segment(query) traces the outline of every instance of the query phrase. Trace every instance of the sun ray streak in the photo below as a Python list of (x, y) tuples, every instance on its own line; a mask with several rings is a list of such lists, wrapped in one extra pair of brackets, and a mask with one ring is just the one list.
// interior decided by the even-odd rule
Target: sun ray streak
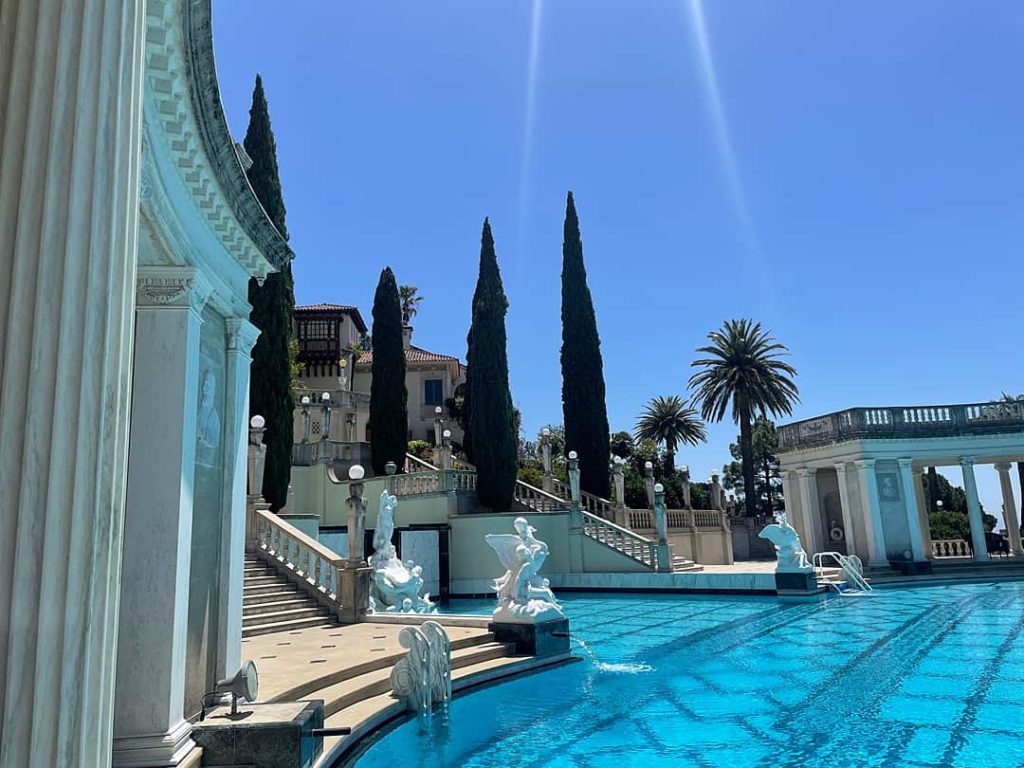
[(519, 249), (517, 263), (517, 277), (521, 274), (525, 261), (526, 232), (527, 228), (527, 212), (529, 200), (530, 175), (534, 138), (537, 90), (540, 53), (541, 29), (543, 10), (543, 0), (533, 0), (531, 14), (530, 40), (526, 82), (526, 94), (520, 169), (519, 173), (518, 232)]

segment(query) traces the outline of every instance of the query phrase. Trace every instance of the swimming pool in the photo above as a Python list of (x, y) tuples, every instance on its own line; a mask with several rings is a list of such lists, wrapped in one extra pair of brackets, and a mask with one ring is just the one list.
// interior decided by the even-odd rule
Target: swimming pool
[(392, 768), (396, 765), (479, 768), (572, 768), (797, 766), (1018, 766), (1024, 763), (1024, 582), (877, 591), (874, 595), (807, 603), (784, 603), (768, 598), (612, 595), (565, 595), (563, 601), (575, 637), (586, 644), (594, 658), (473, 692), (453, 700), (447, 719), (435, 716), (429, 726), (412, 719), (386, 734), (357, 761), (358, 768)]

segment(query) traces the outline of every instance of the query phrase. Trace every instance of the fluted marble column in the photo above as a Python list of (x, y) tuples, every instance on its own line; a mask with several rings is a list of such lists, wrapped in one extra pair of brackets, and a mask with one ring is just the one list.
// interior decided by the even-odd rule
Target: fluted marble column
[(226, 318), (225, 324), (227, 338), (225, 418), (224, 423), (225, 444), (223, 457), (226, 509), (222, 527), (221, 548), (220, 589), (221, 593), (217, 656), (217, 676), (222, 679), (235, 673), (241, 665), (242, 620), (247, 478), (249, 392), (251, 353), (260, 331), (245, 318)]
[(877, 479), (875, 471), (875, 459), (863, 459), (855, 461), (858, 472), (863, 515), (867, 531), (869, 560), (870, 565), (884, 566), (888, 564), (883, 523), (882, 522)]
[(852, 555), (856, 554), (856, 548), (859, 543), (855, 534), (852, 511), (850, 505), (849, 490), (846, 472), (847, 468), (846, 462), (838, 462), (834, 464), (837, 475), (841, 508), (841, 513), (843, 521), (847, 554)]
[(804, 539), (802, 544), (809, 557), (820, 550), (819, 524), (820, 516), (816, 478), (816, 470), (812, 468), (802, 468), (797, 471), (799, 483)]
[(975, 457), (961, 457), (959, 461), (962, 471), (968, 507), (968, 515), (975, 561), (985, 561), (989, 559), (982, 515), (974, 470)]
[(904, 504), (912, 555), (915, 561), (922, 561), (927, 559), (919, 515), (918, 501), (916, 492), (911, 458), (899, 458), (897, 462), (900, 470), (901, 480), (903, 488)]
[(103, 766), (110, 760), (114, 676), (128, 428), (133, 298), (137, 241), (143, 51), (144, 0), (3, 0), (0, 6), (0, 307), (0, 484), (4, 496), (0, 524), (0, 765), (24, 768)]
[(1011, 465), (1007, 462), (994, 464), (999, 476), (1003, 505), (1003, 511), (1004, 521), (1008, 534), (1011, 553), (1016, 556), (1022, 555), (1020, 528), (1010, 474)]

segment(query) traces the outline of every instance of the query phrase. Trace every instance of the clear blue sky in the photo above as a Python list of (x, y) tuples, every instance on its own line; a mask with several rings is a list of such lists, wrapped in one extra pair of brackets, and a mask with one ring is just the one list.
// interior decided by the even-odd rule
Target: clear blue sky
[[(245, 133), (254, 74), (262, 73), (275, 129), (299, 303), (327, 301), (359, 304), (368, 320), (377, 275), (385, 264), (424, 295), (414, 340), (427, 348), (463, 356), (483, 218), (490, 216), (510, 305), (507, 321), (512, 390), (530, 437), (546, 422), (561, 422), (559, 281), (565, 193), (575, 193), (602, 343), (611, 430), (630, 429), (646, 400), (655, 395), (684, 393), (694, 350), (726, 318), (749, 316), (760, 320), (791, 348), (802, 398), (797, 419), (854, 405), (972, 402), (1023, 389), (1021, 296), (1024, 291), (1024, 45), (1024, 3), (924, 0), (897, 3), (761, 2), (542, 0), (511, 2), (354, 3), (217, 0), (214, 10), (219, 79), (229, 122), (239, 140)], [(737, 428), (730, 423), (710, 427), (708, 444), (680, 455), (698, 477), (724, 462)], [(991, 513), (1000, 510), (996, 473), (980, 467), (982, 501)]]

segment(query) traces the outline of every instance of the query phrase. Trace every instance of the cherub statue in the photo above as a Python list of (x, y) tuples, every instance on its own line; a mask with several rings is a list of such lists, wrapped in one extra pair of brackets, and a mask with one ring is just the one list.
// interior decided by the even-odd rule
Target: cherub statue
[(525, 518), (519, 517), (514, 520), (515, 534), (489, 534), (484, 538), (498, 556), (506, 571), (503, 576), (495, 580), (494, 587), (497, 592), (498, 604), (493, 614), (495, 621), (525, 623), (564, 618), (550, 587), (549, 581), (537, 575), (549, 552), (547, 545), (534, 537), (535, 530)]
[(776, 572), (808, 572), (814, 569), (809, 561), (806, 553), (802, 547), (798, 532), (788, 523), (786, 513), (779, 513), (778, 518), (778, 523), (766, 526), (758, 536), (768, 540), (775, 545), (778, 562)]

